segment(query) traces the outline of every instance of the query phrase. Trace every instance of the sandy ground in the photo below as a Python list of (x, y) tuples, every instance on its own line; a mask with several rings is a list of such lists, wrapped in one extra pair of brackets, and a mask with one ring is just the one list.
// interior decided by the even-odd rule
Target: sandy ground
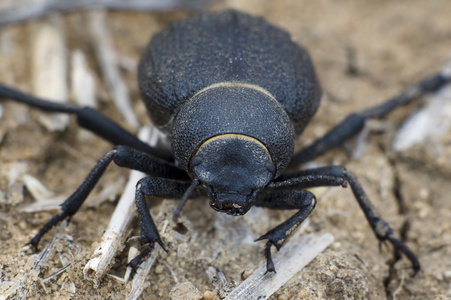
[[(321, 164), (341, 164), (357, 175), (375, 205), (397, 233), (418, 256), (423, 268), (415, 278), (410, 277), (409, 263), (405, 258), (397, 259), (390, 247), (379, 252), (378, 244), (350, 191), (336, 188), (327, 190), (311, 216), (308, 232), (331, 232), (335, 237), (335, 242), (302, 271), (297, 274), (269, 299), (451, 299), (451, 207), (449, 199), (451, 192), (451, 133), (401, 153), (394, 152), (390, 145), (396, 129), (417, 105), (411, 105), (392, 114), (381, 122), (385, 130), (370, 135), (365, 152), (358, 158), (351, 158), (340, 148), (317, 160)], [(310, 142), (352, 112), (381, 102), (424, 77), (436, 72), (451, 55), (451, 2), (445, 0), (423, 1), (339, 1), (333, 0), (311, 1), (284, 0), (280, 1), (225, 1), (213, 9), (232, 7), (261, 16), (290, 32), (294, 39), (309, 49), (325, 93), (320, 110), (298, 143), (299, 147)], [(21, 174), (31, 174), (58, 195), (69, 195), (79, 184), (98, 158), (111, 148), (109, 144), (92, 137), (81, 136), (73, 119), (64, 133), (49, 133), (36, 121), (40, 112), (2, 101), (3, 117), (0, 121), (0, 294), (30, 270), (32, 253), (25, 244), (56, 211), (32, 213), (21, 212), (21, 208), (33, 201), (21, 184)], [(147, 279), (148, 285), (140, 299), (168, 299), (171, 291), (174, 299), (212, 299), (217, 292), (204, 271), (211, 266), (221, 269), (232, 286), (237, 285), (263, 262), (263, 243), (237, 244), (232, 236), (240, 233), (224, 226), (250, 229), (253, 237), (258, 237), (293, 213), (259, 211), (251, 216), (224, 220), (211, 210), (205, 199), (187, 204), (182, 222), (188, 231), (171, 227), (163, 237), (169, 249), (169, 254), (161, 254)], [(99, 191), (127, 176), (128, 171), (112, 166), (88, 202), (73, 219), (68, 227), (58, 227), (58, 242), (55, 254), (37, 274), (31, 274), (22, 285), (28, 299), (124, 299), (131, 286), (106, 275), (98, 284), (84, 278), (83, 268), (97, 244), (115, 207), (114, 201), (94, 204)], [(115, 12), (108, 14), (108, 23), (118, 52), (136, 63), (151, 35), (174, 20), (187, 17), (188, 13), (145, 13)], [(2, 43), (6, 39), (11, 43), (0, 45), (0, 81), (30, 92), (30, 31), (40, 20), (1, 28)], [(84, 42), (85, 16), (82, 12), (65, 15), (69, 51), (79, 48), (85, 51), (100, 83), (99, 97), (110, 101), (110, 96), (102, 81), (92, 48)], [(134, 100), (133, 104), (141, 123), (148, 123), (143, 105), (139, 101), (135, 72), (123, 70), (123, 74)], [(162, 201), (151, 209), (159, 226), (170, 219), (175, 201)], [(123, 277), (129, 247), (134, 242), (127, 242), (109, 272)], [(125, 125), (117, 110), (104, 100), (99, 109)], [(42, 280), (63, 267), (62, 256), (71, 262), (71, 268), (48, 280)], [(19, 170), (20, 177), (14, 185), (10, 186), (11, 170)], [(56, 233), (52, 231), (41, 241), (41, 250)], [(139, 235), (136, 219), (130, 231), (130, 237)], [(187, 297), (187, 285), (193, 289), (193, 298)], [(183, 238), (170, 237), (174, 232)]]

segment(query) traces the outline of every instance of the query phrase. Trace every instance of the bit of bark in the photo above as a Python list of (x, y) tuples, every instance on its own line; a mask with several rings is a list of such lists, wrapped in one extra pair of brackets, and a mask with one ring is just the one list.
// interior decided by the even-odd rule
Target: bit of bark
[(97, 107), (96, 88), (96, 80), (95, 76), (93, 72), (89, 67), (87, 61), (86, 55), (80, 50), (74, 50), (71, 55), (71, 86), (73, 93), (75, 101), (82, 106), (88, 106), (96, 108)]
[(151, 11), (166, 11), (179, 9), (194, 10), (200, 10), (213, 3), (219, 1), (211, 0), (192, 0), (188, 1), (178, 0), (168, 0), (164, 1), (158, 0), (79, 0), (45, 0), (35, 1), (23, 1), (19, 3), (13, 3), (6, 5), (0, 9), (0, 26), (12, 23), (20, 22), (40, 17), (55, 12), (67, 12), (79, 10), (91, 10), (95, 9), (118, 10)]
[(232, 289), (228, 283), (226, 279), (225, 274), (218, 268), (217, 268), (210, 266), (206, 271), (208, 277), (215, 288), (218, 292), (221, 299), (222, 298), (226, 297), (226, 295), (232, 291)]
[(393, 141), (392, 146), (396, 151), (404, 151), (415, 145), (424, 143), (427, 141), (433, 141), (434, 138), (445, 134), (451, 130), (451, 85), (447, 85), (431, 97), (431, 101), (407, 119), (397, 133)]
[[(47, 20), (36, 25), (33, 29), (31, 35), (32, 43), (32, 71), (33, 77), (32, 81), (33, 89), (33, 94), (42, 98), (58, 102), (66, 102), (68, 97), (67, 74), (67, 66), (66, 41), (62, 17), (58, 15), (54, 15)], [(50, 131), (61, 131), (65, 129), (69, 121), (69, 116), (66, 114), (51, 114), (43, 113), (39, 115), (39, 122), (43, 125)]]
[(131, 125), (133, 129), (138, 129), (139, 123), (133, 111), (128, 88), (122, 78), (117, 57), (106, 22), (106, 15), (104, 11), (89, 12), (89, 30), (91, 37), (91, 41), (94, 47), (96, 54), (96, 56), (102, 71), (104, 79), (112, 93), (113, 101), (129, 125)]
[[(430, 101), (415, 113), (408, 118), (397, 132), (393, 140), (392, 145), (393, 149), (400, 152), (408, 149), (415, 145), (430, 142), (434, 143), (434, 141), (437, 137), (447, 134), (451, 129), (451, 82), (432, 95)], [(451, 81), (451, 62), (447, 62), (443, 67), (441, 73), (444, 77)]]
[(262, 265), (250, 276), (225, 298), (229, 300), (238, 299), (267, 299), (298, 272), (332, 243), (333, 237), (329, 232), (320, 236), (313, 234), (306, 235), (301, 241), (296, 241), (292, 240), (288, 243), (275, 255), (273, 259), (277, 273), (266, 273), (266, 263)]

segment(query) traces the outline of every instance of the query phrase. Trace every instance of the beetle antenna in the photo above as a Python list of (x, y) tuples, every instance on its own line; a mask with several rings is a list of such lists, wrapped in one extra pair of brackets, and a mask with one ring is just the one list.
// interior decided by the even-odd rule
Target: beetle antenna
[(179, 204), (174, 212), (172, 220), (175, 222), (177, 221), (184, 206), (189, 198), (189, 197), (197, 186), (198, 186), (200, 182), (199, 179), (194, 179), (189, 187), (184, 194)]

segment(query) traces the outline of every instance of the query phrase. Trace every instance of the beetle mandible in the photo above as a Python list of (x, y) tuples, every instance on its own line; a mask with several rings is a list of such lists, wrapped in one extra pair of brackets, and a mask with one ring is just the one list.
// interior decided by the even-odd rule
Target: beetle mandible
[(268, 272), (276, 271), (271, 256), (271, 245), (280, 248), (293, 230), (303, 222), (315, 207), (316, 197), (304, 188), (320, 186), (350, 186), (374, 233), (381, 242), (388, 241), (409, 259), (415, 272), (420, 270), (419, 260), (404, 243), (393, 236), (393, 231), (376, 210), (356, 178), (342, 167), (336, 166), (287, 172), (303, 163), (319, 156), (356, 135), (363, 127), (367, 119), (381, 116), (427, 92), (434, 91), (450, 81), (451, 76), (443, 72), (426, 79), (383, 104), (351, 115), (325, 135), (298, 153), (294, 153), (294, 143), (319, 107), (321, 91), (312, 63), (306, 50), (292, 41), (288, 33), (268, 23), (261, 18), (232, 10), (204, 14), (190, 19), (178, 21), (154, 36), (142, 56), (138, 70), (138, 78), (141, 95), (153, 123), (167, 133), (170, 141), (172, 153), (165, 153), (144, 143), (105, 116), (93, 109), (72, 104), (60, 104), (34, 97), (0, 84), (0, 97), (15, 100), (46, 111), (76, 114), (79, 125), (92, 131), (116, 146), (102, 157), (79, 187), (62, 205), (62, 212), (54, 216), (29, 243), (36, 249), (43, 235), (59, 222), (74, 216), (110, 163), (144, 172), (150, 176), (140, 180), (136, 186), (136, 204), (140, 223), (141, 243), (149, 245), (128, 264), (135, 268), (152, 250), (156, 243), (165, 248), (147, 207), (145, 196), (183, 198), (174, 215), (175, 220), (188, 199), (207, 195), (214, 210), (232, 215), (243, 215), (253, 206), (299, 210), (293, 216), (256, 240), (267, 240), (265, 251)]

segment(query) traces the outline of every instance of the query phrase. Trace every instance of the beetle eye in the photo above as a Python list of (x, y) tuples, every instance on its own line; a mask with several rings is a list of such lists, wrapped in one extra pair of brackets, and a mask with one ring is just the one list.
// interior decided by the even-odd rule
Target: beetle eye
[(270, 162), (269, 161), (266, 165), (267, 170), (272, 174), (274, 175), (276, 170), (275, 171), (275, 167), (274, 163)]
[(202, 161), (202, 157), (198, 156), (195, 156), (191, 161), (191, 166), (194, 167), (200, 165), (200, 164)]

